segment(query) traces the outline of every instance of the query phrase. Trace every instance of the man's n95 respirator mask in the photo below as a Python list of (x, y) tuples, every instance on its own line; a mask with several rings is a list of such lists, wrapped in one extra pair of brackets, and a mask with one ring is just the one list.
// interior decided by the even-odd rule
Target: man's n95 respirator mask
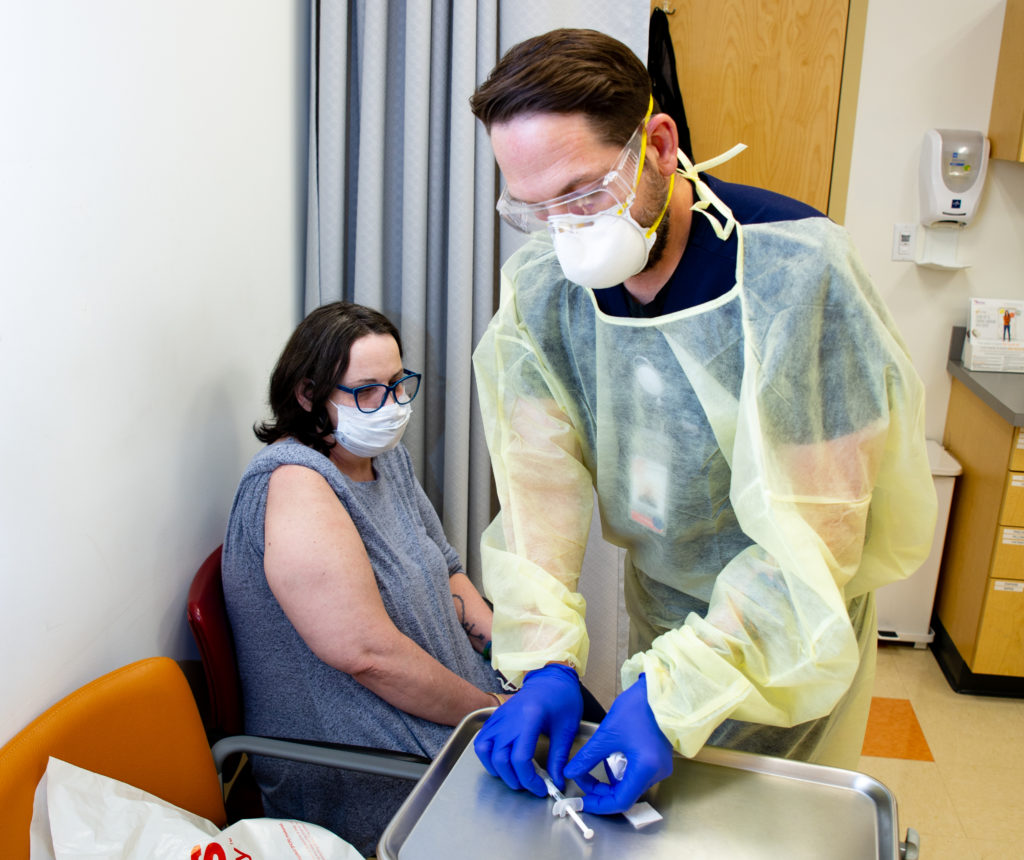
[(661, 212), (651, 227), (645, 229), (631, 216), (630, 207), (635, 201), (645, 161), (647, 140), (646, 127), (653, 110), (653, 97), (646, 114), (617, 158), (611, 170), (599, 180), (554, 198), (536, 203), (526, 203), (511, 196), (505, 187), (496, 206), (501, 217), (514, 228), (527, 233), (546, 228), (550, 232), (557, 257), (565, 275), (569, 280), (588, 288), (599, 289), (620, 283), (644, 270), (671, 196), (672, 183)]
[(587, 288), (598, 289), (619, 284), (643, 270), (656, 237), (656, 230), (648, 233), (634, 220), (628, 209), (623, 212), (612, 211), (589, 217), (584, 225), (578, 225), (579, 219), (571, 215), (549, 217), (548, 224), (558, 261), (567, 279)]

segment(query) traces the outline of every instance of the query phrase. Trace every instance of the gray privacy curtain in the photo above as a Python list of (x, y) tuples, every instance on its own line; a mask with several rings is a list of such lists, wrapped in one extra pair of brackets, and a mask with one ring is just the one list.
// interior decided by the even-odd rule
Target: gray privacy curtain
[(491, 516), (490, 470), (471, 378), (471, 354), (496, 306), (496, 225), (494, 206), (497, 176), (487, 137), (469, 110), (468, 98), (495, 61), (498, 49), (496, 5), (465, 0), (319, 0), (313, 0), (308, 234), (305, 311), (340, 298), (379, 308), (397, 325), (402, 335), (406, 367), (423, 373), (424, 381), (405, 440), (424, 488), (441, 516), (447, 536), (471, 572), (478, 571), (478, 538)]
[(486, 134), (468, 109), (468, 98), (507, 48), (527, 37), (561, 26), (588, 27), (608, 32), (630, 45), (642, 60), (646, 58), (649, 0), (351, 0), (311, 0), (310, 152), (305, 310), (342, 298), (379, 308), (400, 328), (407, 367), (425, 375), (405, 439), (426, 492), (440, 514), (447, 536), (479, 584), (479, 536), (493, 515), (490, 468), (472, 381), (471, 355), (497, 305), (498, 265), (522, 239), (511, 230), (499, 227), (494, 207), (500, 182)]

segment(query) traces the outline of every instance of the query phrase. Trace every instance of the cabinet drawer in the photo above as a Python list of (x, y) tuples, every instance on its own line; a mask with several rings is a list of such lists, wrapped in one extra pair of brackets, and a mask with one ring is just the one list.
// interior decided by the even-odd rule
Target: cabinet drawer
[(1024, 527), (1024, 473), (1008, 472), (1005, 485), (1003, 501), (999, 518), (999, 523), (1003, 525)]
[(1006, 580), (990, 579), (984, 605), (975, 654), (971, 669), (975, 673), (1024, 677), (1024, 582)]
[(997, 529), (997, 537), (990, 570), (991, 579), (1012, 580), (1020, 581), (1024, 579), (1024, 528), (1008, 527), (1002, 526)]
[(1024, 432), (1024, 428), (1017, 427), (1014, 432), (1013, 445), (1011, 452), (1009, 468), (1014, 471), (1024, 471)]

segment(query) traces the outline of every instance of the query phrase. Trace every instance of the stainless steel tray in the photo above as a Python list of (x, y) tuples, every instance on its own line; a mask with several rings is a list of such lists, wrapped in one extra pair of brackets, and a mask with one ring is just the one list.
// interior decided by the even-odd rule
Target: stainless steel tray
[[(888, 788), (872, 778), (855, 772), (758, 755), (708, 747), (693, 759), (677, 757), (673, 775), (652, 789), (646, 798), (665, 820), (637, 831), (621, 816), (582, 815), (595, 834), (587, 841), (570, 819), (551, 815), (552, 801), (509, 789), (483, 769), (473, 750), (472, 740), (493, 709), (486, 709), (467, 715), (384, 831), (378, 849), (378, 860), (447, 860), (491, 858), (606, 858), (637, 857), (649, 860), (688, 858), (787, 858), (829, 858), (833, 860), (896, 860), (899, 856), (896, 804)], [(576, 742), (578, 747), (592, 734), (597, 725), (583, 722)], [(544, 762), (547, 749), (538, 749), (538, 761)], [(571, 782), (567, 795), (581, 793)]]

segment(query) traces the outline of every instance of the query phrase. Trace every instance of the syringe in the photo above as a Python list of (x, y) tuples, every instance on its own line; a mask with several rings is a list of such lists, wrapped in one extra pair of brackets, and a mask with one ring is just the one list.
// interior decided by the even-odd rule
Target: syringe
[(542, 768), (538, 767), (538, 772), (544, 781), (549, 795), (555, 801), (552, 810), (552, 814), (559, 817), (569, 816), (580, 829), (585, 839), (591, 839), (595, 832), (588, 827), (578, 814), (583, 806), (583, 799), (578, 797), (566, 798), (553, 782), (550, 777)]

